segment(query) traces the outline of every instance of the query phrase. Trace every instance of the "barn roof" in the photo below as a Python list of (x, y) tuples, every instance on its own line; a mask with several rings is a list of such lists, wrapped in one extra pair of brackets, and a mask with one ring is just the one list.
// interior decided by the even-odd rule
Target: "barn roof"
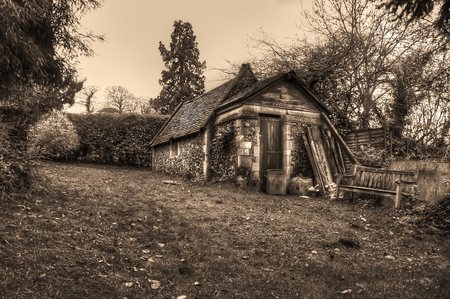
[(305, 95), (322, 111), (329, 113), (326, 107), (316, 98), (302, 81), (296, 76), (294, 72), (280, 74), (258, 82), (251, 69), (249, 64), (243, 64), (239, 73), (235, 78), (192, 100), (182, 103), (177, 107), (172, 115), (159, 131), (151, 142), (151, 146), (159, 145), (167, 142), (171, 139), (175, 139), (197, 133), (203, 129), (214, 112), (217, 108), (240, 103), (244, 104), (245, 100), (262, 91), (273, 84), (286, 78), (293, 79), (297, 86), (305, 91)]

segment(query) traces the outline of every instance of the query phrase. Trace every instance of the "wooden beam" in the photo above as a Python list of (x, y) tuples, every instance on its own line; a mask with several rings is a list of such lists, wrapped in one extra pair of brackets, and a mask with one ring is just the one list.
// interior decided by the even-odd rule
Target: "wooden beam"
[(356, 158), (345, 142), (332, 124), (328, 117), (323, 113), (322, 114), (322, 119), (329, 128), (333, 136), (338, 142), (352, 164), (357, 165), (361, 165), (356, 159)]
[[(316, 163), (311, 151), (310, 145), (306, 136), (306, 132), (303, 132), (302, 134), (302, 138), (312, 167), (313, 169), (314, 175), (316, 178), (316, 183), (318, 183), (322, 188), (323, 184), (321, 181), (321, 179), (319, 171), (318, 171)], [(324, 188), (322, 191), (324, 192)]]

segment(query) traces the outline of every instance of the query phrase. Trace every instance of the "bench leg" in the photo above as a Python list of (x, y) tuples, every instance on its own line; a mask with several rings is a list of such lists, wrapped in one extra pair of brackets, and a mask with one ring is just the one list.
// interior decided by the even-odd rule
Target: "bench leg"
[(400, 209), (401, 205), (401, 201), (402, 193), (401, 195), (402, 186), (401, 186), (402, 184), (398, 182), (396, 182), (396, 190), (395, 205), (395, 209)]

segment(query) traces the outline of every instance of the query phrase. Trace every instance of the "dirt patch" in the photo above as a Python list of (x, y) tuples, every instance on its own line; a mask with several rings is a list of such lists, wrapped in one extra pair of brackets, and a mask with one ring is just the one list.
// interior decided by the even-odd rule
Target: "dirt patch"
[[(2, 203), (0, 231), (0, 295), (6, 298), (174, 298), (185, 295), (189, 298), (333, 298), (337, 297), (358, 298), (450, 298), (449, 239), (438, 232), (431, 233), (401, 221), (401, 213), (386, 207), (370, 207), (316, 198), (307, 199), (296, 196), (272, 196), (223, 184), (192, 184), (147, 170), (125, 167), (46, 163), (40, 169), (51, 181), (52, 196)], [(177, 180), (181, 185), (163, 184), (163, 180)]]

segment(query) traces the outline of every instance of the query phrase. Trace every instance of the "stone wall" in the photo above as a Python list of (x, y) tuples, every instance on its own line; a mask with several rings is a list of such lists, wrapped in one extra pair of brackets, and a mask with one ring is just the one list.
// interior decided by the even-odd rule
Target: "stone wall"
[(443, 179), (450, 179), (450, 163), (446, 163), (423, 161), (393, 161), (388, 169), (413, 171), (418, 170), (419, 172), (417, 186), (420, 193), (418, 199), (434, 204), (446, 194), (450, 192), (450, 186), (446, 186), (443, 182)]
[(154, 152), (154, 156), (153, 169), (162, 172), (173, 175), (179, 176), (186, 180), (200, 181), (204, 180), (203, 169), (204, 158), (203, 145), (203, 139), (201, 133), (192, 137), (189, 137), (178, 140), (179, 146), (179, 155), (171, 157), (169, 149), (170, 145), (166, 144), (155, 147)]

